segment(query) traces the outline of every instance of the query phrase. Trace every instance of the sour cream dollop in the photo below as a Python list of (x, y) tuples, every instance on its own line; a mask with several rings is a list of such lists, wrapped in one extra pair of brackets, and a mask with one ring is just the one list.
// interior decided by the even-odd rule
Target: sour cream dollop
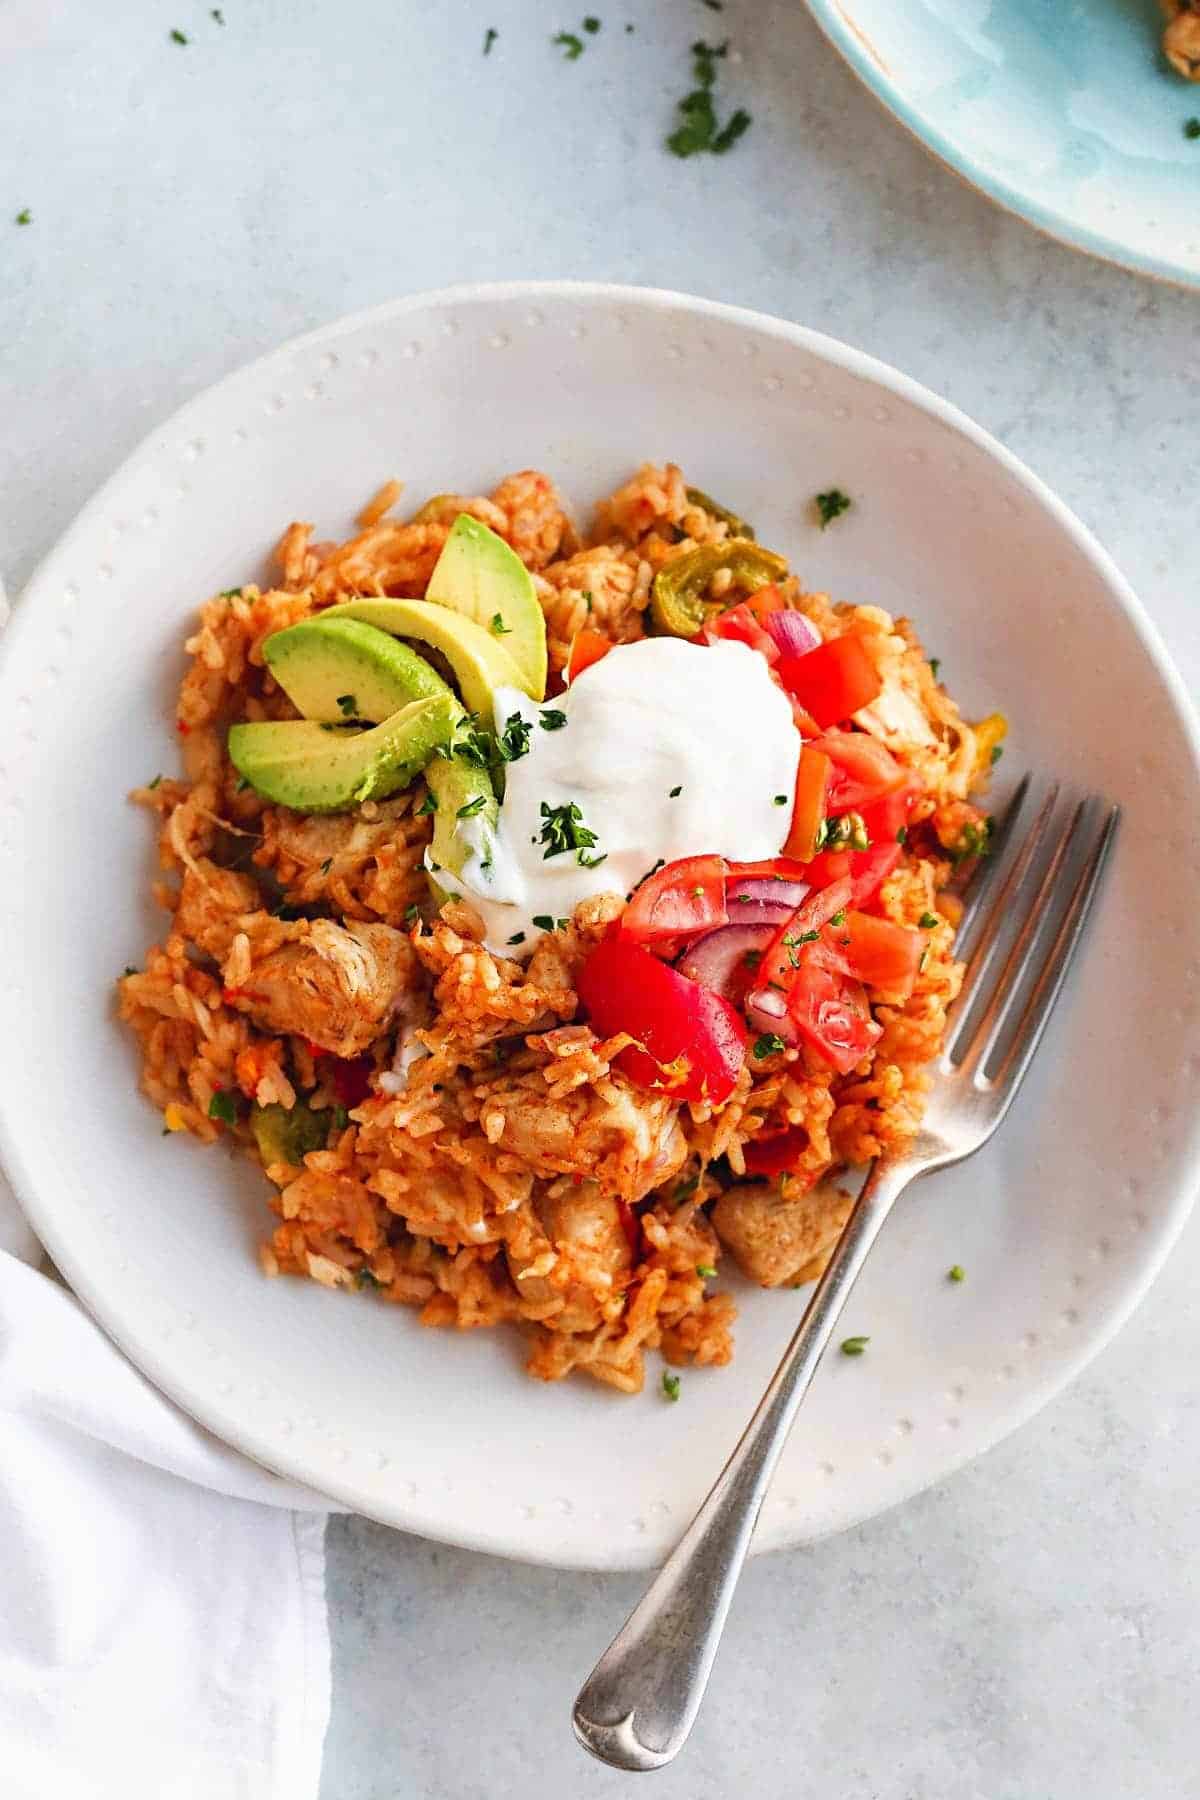
[[(786, 695), (771, 681), (763, 656), (736, 641), (699, 646), (663, 636), (618, 647), (582, 674), (565, 694), (540, 705), (513, 688), (500, 688), (495, 695), (496, 731), (516, 713), (531, 725), (528, 753), (507, 765), (505, 791), (494, 844), (468, 829), (469, 853), (458, 881), (438, 876), (448, 891), (461, 891), (486, 921), (488, 947), (511, 957), (528, 955), (548, 920), (568, 919), (581, 899), (606, 892), (628, 894), (655, 865), (707, 852), (747, 862), (777, 856), (788, 834), (801, 742)], [(595, 845), (546, 855), (548, 815), (574, 804)], [(549, 711), (565, 715), (565, 724), (546, 730), (541, 716)]]

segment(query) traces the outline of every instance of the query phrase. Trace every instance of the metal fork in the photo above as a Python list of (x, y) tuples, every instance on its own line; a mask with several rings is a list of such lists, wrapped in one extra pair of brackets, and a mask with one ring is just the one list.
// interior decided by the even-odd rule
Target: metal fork
[[(624, 1770), (647, 1771), (669, 1764), (688, 1737), (702, 1701), (731, 1601), (778, 1458), (849, 1293), (894, 1203), (913, 1178), (958, 1162), (982, 1148), (1001, 1124), (1030, 1065), (1082, 935), (1117, 825), (1119, 810), (1087, 797), (1060, 816), (1058, 784), (1049, 785), (1022, 837), (1016, 832), (1032, 786), (1027, 776), (1015, 792), (963, 915), (957, 944), (968, 965), (960, 995), (953, 1008), (919, 1137), (902, 1155), (881, 1158), (870, 1167), (856, 1205), (782, 1361), (742, 1437), (683, 1537), (581, 1689), (572, 1714), (576, 1737), (595, 1757)], [(1007, 946), (998, 975), (992, 971)]]

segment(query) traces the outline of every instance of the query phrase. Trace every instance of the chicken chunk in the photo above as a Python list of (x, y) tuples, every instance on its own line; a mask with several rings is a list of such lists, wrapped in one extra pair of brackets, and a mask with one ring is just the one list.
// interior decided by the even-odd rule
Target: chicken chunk
[(717, 1202), (711, 1218), (718, 1237), (748, 1277), (769, 1289), (813, 1279), (822, 1271), (850, 1213), (853, 1201), (829, 1183), (820, 1183), (807, 1192), (786, 1199), (775, 1185), (753, 1184), (729, 1188)]
[(365, 1052), (386, 1029), (418, 978), (416, 960), (406, 936), (385, 925), (353, 923), (344, 927), (326, 919), (293, 924), (290, 940), (251, 965), (247, 975), (239, 971), (231, 1002), (272, 1033), (301, 1036), (340, 1058), (352, 1058)]
[(262, 899), (256, 883), (246, 875), (223, 869), (203, 857), (184, 873), (173, 929), (219, 963), (225, 960), (234, 938), (244, 927), (248, 917), (261, 909)]
[(586, 1174), (594, 1178), (604, 1193), (634, 1203), (673, 1174), (686, 1159), (687, 1147), (677, 1116), (677, 1106), (667, 1098), (637, 1090), (616, 1075), (599, 1086), (584, 1086), (555, 1099), (521, 1084), (489, 1092), (482, 1124), (489, 1137), (528, 1162), (543, 1178), (559, 1174)]
[(631, 1242), (623, 1224), (622, 1202), (602, 1193), (596, 1183), (589, 1181), (560, 1193), (541, 1195), (534, 1204), (546, 1234), (546, 1242), (519, 1256), (510, 1245), (508, 1264), (523, 1300), (545, 1307), (545, 1318), (553, 1317), (555, 1330), (571, 1332), (591, 1331), (601, 1323), (606, 1301), (610, 1308), (622, 1292), (633, 1261)]

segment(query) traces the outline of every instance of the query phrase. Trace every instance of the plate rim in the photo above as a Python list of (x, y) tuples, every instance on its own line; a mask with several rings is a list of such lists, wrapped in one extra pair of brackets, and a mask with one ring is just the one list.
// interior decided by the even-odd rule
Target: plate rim
[[(12, 657), (34, 627), (31, 597), (128, 476), (186, 429), (189, 420), (221, 393), (315, 345), (417, 312), (500, 302), (561, 300), (675, 312), (752, 329), (808, 351), (914, 405), (932, 419), (956, 431), (1000, 465), (1052, 518), (1117, 599), (1167, 692), (1191, 752), (1194, 779), (1200, 786), (1200, 716), (1150, 616), (1102, 543), (1040, 477), (973, 419), (920, 382), (860, 349), (795, 321), (695, 295), (628, 284), (552, 279), (459, 284), (403, 296), (346, 314), (286, 341), (234, 369), (184, 402), (142, 440), (87, 501), (34, 568), (0, 637), (0, 684)], [(419, 1507), (373, 1491), (350, 1475), (325, 1467), (317, 1477), (301, 1450), (294, 1457), (224, 1410), (219, 1396), (201, 1394), (165, 1366), (154, 1338), (126, 1318), (113, 1320), (89, 1275), (38, 1194), (10, 1123), (7, 1098), (0, 1092), (0, 1160), (28, 1220), (88, 1314), (141, 1372), (189, 1417), (262, 1467), (326, 1495), (333, 1504), (428, 1538), (526, 1563), (599, 1572), (652, 1568), (663, 1552), (620, 1540), (578, 1548), (518, 1543), (501, 1527), (440, 1523)], [(822, 1532), (778, 1526), (759, 1532), (754, 1551), (792, 1548), (862, 1522), (941, 1481), (1025, 1424), (1111, 1342), (1151, 1286), (1188, 1220), (1200, 1182), (1199, 1148), (1190, 1155), (1147, 1262), (1119, 1300), (1075, 1352), (1030, 1386), (983, 1449), (972, 1449), (905, 1484), (884, 1507), (868, 1504)]]
[(1078, 223), (1057, 207), (1046, 206), (987, 167), (952, 136), (930, 122), (882, 68), (845, 13), (839, 0), (804, 0), (809, 12), (822, 34), (864, 88), (925, 152), (976, 192), (1056, 244), (1119, 268), (1185, 291), (1200, 291), (1200, 270), (1131, 247), (1121, 239)]

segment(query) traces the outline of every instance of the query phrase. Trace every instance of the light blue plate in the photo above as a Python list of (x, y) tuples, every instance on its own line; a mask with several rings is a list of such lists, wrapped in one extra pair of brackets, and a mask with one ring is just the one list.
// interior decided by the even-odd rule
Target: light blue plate
[(867, 86), (935, 155), (994, 200), (1061, 241), (1156, 277), (1200, 287), (1200, 139), (1185, 138), (1184, 122), (1200, 115), (1200, 85), (1186, 83), (1169, 70), (1158, 49), (1162, 20), (1155, 0), (807, 0), (819, 25)]

